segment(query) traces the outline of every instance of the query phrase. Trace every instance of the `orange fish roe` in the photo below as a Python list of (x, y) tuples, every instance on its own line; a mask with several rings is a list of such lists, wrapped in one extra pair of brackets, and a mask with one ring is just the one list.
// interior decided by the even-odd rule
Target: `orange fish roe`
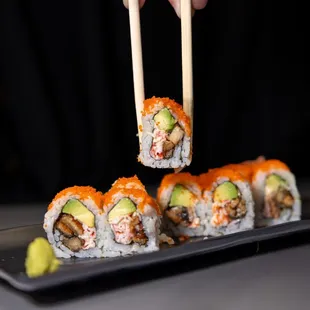
[(247, 181), (251, 182), (255, 167), (265, 162), (266, 162), (266, 160), (264, 156), (260, 156), (254, 160), (248, 160), (240, 163), (234, 164), (230, 164), (223, 166), (226, 168), (232, 169), (242, 174), (247, 180)]
[(222, 168), (217, 168), (211, 169), (206, 173), (200, 175), (199, 177), (200, 183), (203, 189), (204, 190), (211, 191), (213, 187), (213, 183), (217, 181), (217, 179), (223, 177), (227, 177), (231, 182), (238, 181), (248, 181), (246, 177), (240, 173), (232, 169), (225, 167), (220, 167)]
[(104, 200), (104, 208), (105, 208), (109, 205), (115, 203), (116, 197), (119, 196), (128, 197), (132, 196), (138, 199), (141, 199), (141, 202), (137, 205), (137, 209), (142, 213), (144, 213), (144, 210), (146, 205), (150, 205), (152, 207), (156, 210), (157, 214), (161, 214), (160, 208), (153, 198), (150, 196), (148, 194), (145, 190), (130, 188), (122, 188), (114, 186), (112, 186), (112, 188), (106, 193), (105, 193), (103, 198)]
[(290, 168), (283, 162), (279, 160), (274, 159), (270, 159), (259, 163), (253, 164), (253, 173), (255, 173), (259, 171), (267, 172), (272, 169), (282, 169), (288, 171), (290, 171)]
[(168, 186), (176, 184), (180, 184), (186, 186), (190, 186), (194, 184), (200, 188), (199, 180), (197, 176), (194, 176), (187, 172), (183, 172), (185, 173), (173, 173), (165, 175), (162, 180), (157, 192), (157, 200), (160, 200), (160, 198), (163, 192)]
[(129, 178), (124, 177), (117, 179), (112, 185), (112, 187), (127, 188), (133, 188), (138, 189), (145, 190), (145, 187), (136, 175), (132, 176), (134, 177), (127, 177)]
[(229, 164), (223, 167), (224, 168), (231, 169), (243, 175), (248, 182), (251, 182), (253, 172), (252, 165), (250, 164)]
[(157, 109), (157, 106), (161, 104), (164, 107), (162, 108), (166, 107), (170, 109), (176, 116), (179, 122), (182, 122), (184, 125), (185, 132), (187, 136), (191, 136), (191, 121), (184, 111), (181, 105), (171, 99), (166, 97), (162, 98), (153, 96), (153, 97), (144, 101), (144, 110), (142, 113), (143, 116), (154, 113)]
[(149, 196), (148, 196), (146, 200), (147, 204), (154, 208), (159, 216), (160, 214), (161, 216), (161, 210), (157, 202), (153, 197)]
[(103, 196), (102, 192), (98, 191), (94, 188), (90, 186), (73, 186), (65, 189), (59, 192), (54, 198), (50, 204), (49, 203), (48, 209), (49, 211), (52, 207), (53, 209), (53, 204), (59, 199), (64, 196), (69, 194), (74, 195), (78, 195), (80, 200), (83, 201), (83, 200), (92, 199), (100, 210), (103, 206)]

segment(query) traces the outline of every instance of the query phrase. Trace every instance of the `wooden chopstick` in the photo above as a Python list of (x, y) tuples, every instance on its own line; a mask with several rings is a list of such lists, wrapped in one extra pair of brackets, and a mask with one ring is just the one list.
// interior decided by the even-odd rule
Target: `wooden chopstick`
[[(181, 18), (181, 28), (182, 50), (182, 78), (183, 100), (183, 109), (186, 114), (190, 117), (191, 123), (191, 146), (192, 148), (193, 132), (193, 113), (194, 109), (193, 96), (193, 81), (192, 58), (192, 24), (191, 26), (192, 18), (192, 8), (190, 0), (180, 0)], [(177, 173), (181, 172), (184, 168), (180, 168), (174, 169), (174, 172)]]
[(181, 16), (181, 26), (182, 48), (182, 77), (183, 99), (183, 109), (186, 114), (190, 117), (191, 121), (192, 131), (193, 129), (193, 111), (194, 107), (193, 98), (193, 81), (192, 58), (192, 9), (190, 0), (180, 0)]
[(142, 125), (142, 117), (143, 103), (145, 98), (144, 87), (143, 61), (142, 54), (141, 34), (140, 19), (140, 15), (139, 0), (128, 0), (128, 4), (130, 25), (131, 48), (132, 52), (132, 62), (133, 74), (134, 88), (135, 104), (136, 114), (138, 129), (139, 142), (141, 143), (142, 133), (140, 129)]

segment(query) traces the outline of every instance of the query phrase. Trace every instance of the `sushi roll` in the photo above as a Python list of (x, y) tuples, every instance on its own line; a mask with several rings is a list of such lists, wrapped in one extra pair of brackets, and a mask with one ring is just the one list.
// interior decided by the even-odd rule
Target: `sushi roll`
[(252, 189), (255, 202), (255, 225), (258, 227), (267, 226), (284, 223), (286, 222), (300, 220), (301, 214), (301, 201), (294, 174), (290, 170), (286, 164), (278, 160), (270, 159), (252, 165), (253, 174), (252, 179)]
[(159, 207), (156, 202), (145, 190), (141, 188), (141, 182), (136, 179), (128, 178), (128, 185), (125, 177), (116, 181), (109, 191), (104, 196), (104, 205), (103, 210), (104, 228), (102, 241), (100, 245), (103, 250), (103, 256), (108, 257), (123, 256), (141, 253), (151, 252), (159, 250), (160, 239), (159, 241), (161, 218), (161, 213)]
[(158, 189), (157, 194), (157, 201), (161, 208), (163, 216), (163, 229), (166, 233), (176, 237), (187, 236), (204, 236), (206, 221), (207, 223), (207, 212), (206, 205), (202, 199), (201, 192), (201, 188), (197, 177), (192, 175), (189, 173), (173, 173), (164, 176)]
[(144, 101), (144, 109), (142, 113), (142, 139), (140, 147), (140, 152), (138, 159), (143, 165), (155, 168), (172, 168), (179, 169), (190, 165), (192, 156), (191, 143), (191, 128), (190, 119), (183, 110), (181, 105), (168, 98), (159, 98), (153, 97)]
[(47, 235), (47, 239), (53, 247), (56, 256), (64, 258), (77, 257), (102, 257), (102, 252), (99, 246), (100, 232), (103, 227), (102, 213), (103, 201), (103, 194), (89, 186), (74, 186), (65, 189), (58, 193), (49, 205), (48, 210), (45, 214), (43, 227)]
[(202, 189), (202, 195), (207, 207), (208, 222), (205, 234), (211, 236), (219, 236), (251, 229), (254, 227), (254, 203), (249, 180), (246, 176), (229, 167), (222, 167), (213, 169), (199, 176)]

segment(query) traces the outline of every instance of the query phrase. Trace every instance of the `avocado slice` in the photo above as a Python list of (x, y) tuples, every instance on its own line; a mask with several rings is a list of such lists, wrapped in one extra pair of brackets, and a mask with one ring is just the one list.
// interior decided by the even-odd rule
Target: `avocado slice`
[(225, 182), (220, 185), (215, 189), (213, 197), (214, 201), (221, 201), (230, 200), (234, 199), (238, 197), (238, 190), (236, 186), (232, 183), (228, 181), (226, 182)]
[(122, 198), (113, 208), (109, 213), (108, 216), (108, 221), (110, 221), (117, 217), (123, 216), (131, 214), (136, 211), (136, 207), (134, 203), (128, 198)]
[(70, 199), (65, 205), (62, 210), (63, 213), (69, 214), (76, 218), (78, 220), (86, 225), (91, 228), (94, 227), (95, 218), (93, 213), (86, 208), (79, 200), (75, 199)]
[(174, 188), (172, 193), (170, 202), (169, 206), (172, 207), (176, 206), (189, 207), (194, 207), (195, 197), (192, 192), (187, 189), (183, 186), (179, 184), (177, 184)]
[(157, 125), (159, 128), (160, 129), (166, 131), (171, 131), (176, 123), (176, 121), (170, 112), (167, 108), (165, 108), (163, 109), (155, 115), (154, 120)]
[(271, 192), (276, 191), (277, 191), (280, 186), (287, 186), (287, 182), (282, 178), (279, 176), (275, 174), (270, 174), (266, 179), (266, 189)]

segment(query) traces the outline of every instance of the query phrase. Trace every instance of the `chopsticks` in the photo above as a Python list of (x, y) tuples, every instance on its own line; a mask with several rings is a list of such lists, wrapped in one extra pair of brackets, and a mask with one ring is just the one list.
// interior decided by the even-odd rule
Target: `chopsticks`
[[(139, 140), (141, 144), (141, 133), (140, 126), (142, 122), (142, 117), (141, 112), (143, 109), (143, 103), (145, 98), (144, 87), (143, 66), (141, 40), (140, 16), (139, 5), (139, 0), (128, 0), (128, 4), (130, 23), (131, 44), (132, 54), (133, 77), (134, 83), (135, 104), (138, 128)], [(192, 60), (192, 28), (191, 24), (192, 20), (192, 13), (191, 0), (180, 0), (181, 10), (181, 25), (182, 47), (182, 76), (183, 98), (183, 110), (191, 119), (192, 132), (193, 132), (193, 83)], [(193, 134), (192, 133), (191, 141), (192, 141)]]
[(142, 128), (142, 117), (143, 103), (145, 98), (144, 87), (143, 61), (142, 55), (141, 32), (140, 21), (140, 17), (139, 0), (128, 0), (128, 4), (130, 25), (131, 48), (132, 52), (132, 61), (133, 75), (134, 87), (135, 105), (137, 122), (138, 128), (138, 133), (139, 141), (141, 144), (142, 133), (140, 129)]

